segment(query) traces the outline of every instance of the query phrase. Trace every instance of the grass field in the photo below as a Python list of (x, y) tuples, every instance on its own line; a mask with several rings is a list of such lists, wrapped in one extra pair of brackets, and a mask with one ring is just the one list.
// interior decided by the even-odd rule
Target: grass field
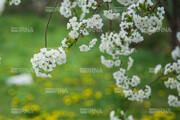
[[(1, 59), (0, 70), (0, 120), (45, 120), (109, 120), (109, 114), (111, 110), (118, 109), (119, 107), (123, 108), (127, 104), (127, 99), (124, 98), (122, 93), (114, 93), (115, 81), (112, 76), (112, 73), (118, 69), (108, 69), (101, 64), (100, 59), (101, 54), (99, 51), (98, 46), (100, 42), (90, 52), (86, 53), (79, 52), (79, 46), (83, 43), (87, 43), (94, 37), (81, 38), (79, 42), (68, 51), (67, 63), (61, 66), (57, 66), (52, 73), (53, 77), (52, 79), (39, 78), (34, 75), (30, 61), (34, 54), (39, 52), (40, 48), (44, 48), (44, 34), (47, 18), (42, 18), (33, 14), (27, 13), (28, 14), (4, 15), (0, 17), (0, 55)], [(167, 97), (170, 92), (169, 89), (166, 89), (163, 83), (160, 81), (152, 86), (152, 97), (150, 100), (146, 100), (142, 103), (133, 102), (127, 112), (132, 115), (138, 120), (142, 119), (145, 120), (150, 120), (151, 116), (162, 117), (158, 120), (170, 120), (176, 116), (175, 120), (179, 120), (180, 116), (177, 109), (170, 108), (167, 103)], [(149, 72), (149, 68), (155, 67), (159, 63), (165, 64), (171, 61), (170, 57), (155, 53), (148, 49), (140, 48), (132, 55), (135, 61), (134, 66), (128, 74), (131, 75), (136, 74), (140, 76), (142, 83), (139, 88), (158, 77)], [(60, 46), (63, 39), (69, 33), (66, 29), (65, 20), (56, 16), (51, 21), (48, 31), (48, 48), (56, 48)], [(24, 72), (32, 74), (34, 81), (33, 85), (19, 86), (7, 86), (6, 83), (7, 78), (14, 75), (21, 74), (19, 73), (13, 73), (12, 68), (23, 68)], [(156, 115), (149, 114), (149, 108), (156, 108), (171, 109), (172, 114), (154, 114)], [(11, 32), (12, 27), (24, 27), (32, 28), (34, 32)], [(45, 92), (46, 88), (60, 88), (66, 91), (63, 93), (58, 93), (48, 94)], [(25, 108), (27, 111), (21, 114), (11, 114), (11, 108)], [(79, 69), (84, 68), (93, 69), (88, 73), (81, 73)], [(90, 113), (82, 114), (82, 109), (92, 110)], [(122, 57), (125, 65), (127, 61), (127, 57)], [(32, 110), (32, 112), (28, 111)]]

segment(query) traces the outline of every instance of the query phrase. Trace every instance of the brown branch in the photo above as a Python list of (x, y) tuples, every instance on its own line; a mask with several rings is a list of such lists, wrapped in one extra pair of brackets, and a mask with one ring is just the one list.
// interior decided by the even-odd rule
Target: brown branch
[(52, 11), (51, 12), (49, 16), (48, 22), (46, 27), (45, 34), (45, 48), (47, 48), (47, 33), (48, 25), (49, 25), (52, 14), (54, 11), (59, 1), (60, 0), (57, 0)]
[[(112, 20), (110, 20), (109, 23), (109, 29), (111, 33), (112, 30)], [(107, 8), (109, 11), (110, 8), (109, 3), (107, 3)]]
[(77, 38), (76, 37), (74, 43), (76, 43), (81, 36), (82, 34), (83, 36), (83, 31), (85, 28), (87, 24), (84, 24), (83, 27), (82, 31)]
[(97, 14), (104, 5), (106, 2), (103, 2), (102, 5), (101, 5), (96, 9), (95, 14)]
[(157, 7), (160, 2), (160, 0), (158, 0), (154, 7), (153, 7), (152, 11), (154, 11), (156, 7)]
[[(159, 80), (163, 77), (165, 76), (163, 74), (159, 76), (154, 80), (147, 84), (148, 85), (150, 86)], [(145, 89), (146, 86), (145, 86), (141, 89)]]

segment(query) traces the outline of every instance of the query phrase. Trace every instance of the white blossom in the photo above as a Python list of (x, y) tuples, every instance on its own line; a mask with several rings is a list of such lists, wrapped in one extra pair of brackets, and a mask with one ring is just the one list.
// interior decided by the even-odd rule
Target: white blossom
[(132, 66), (134, 61), (131, 56), (130, 58), (129, 56), (128, 60), (128, 64), (127, 71), (128, 69), (129, 71)]
[(180, 59), (180, 47), (178, 46), (176, 46), (176, 47), (172, 52), (171, 54), (174, 61), (175, 60)]
[(97, 38), (94, 38), (94, 40), (93, 38), (91, 42), (90, 40), (89, 47), (89, 48), (93, 48), (97, 41)]
[(69, 35), (71, 37), (74, 39), (78, 38), (79, 34), (77, 31), (74, 30), (70, 32)]
[(82, 44), (84, 45), (82, 45), (79, 47), (81, 52), (86, 52), (90, 50), (90, 48), (86, 45)]
[(177, 97), (173, 95), (169, 95), (168, 98), (168, 104), (173, 107), (180, 107), (180, 101), (178, 101), (178, 97)]
[(101, 63), (106, 66), (106, 67), (111, 68), (114, 66), (114, 61), (112, 60), (106, 60), (104, 56), (101, 56)]
[(156, 75), (162, 68), (161, 64), (159, 64), (155, 67), (154, 72)]
[(180, 43), (180, 32), (177, 32), (177, 38)]
[(120, 15), (120, 13), (113, 13), (112, 10), (104, 10), (104, 16), (109, 19), (112, 20), (113, 20), (117, 19)]
[(122, 120), (120, 119), (119, 118), (115, 116), (115, 111), (111, 111), (110, 114), (110, 120)]
[(1, 15), (5, 8), (6, 2), (6, 0), (0, 0), (0, 15)]

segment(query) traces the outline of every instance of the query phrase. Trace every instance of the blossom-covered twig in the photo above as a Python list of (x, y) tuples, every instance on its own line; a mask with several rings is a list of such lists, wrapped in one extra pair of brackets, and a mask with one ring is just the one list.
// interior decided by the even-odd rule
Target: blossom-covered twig
[[(156, 78), (156, 79), (148, 83), (147, 85), (151, 86), (152, 85), (162, 78), (164, 75), (163, 74), (159, 76)], [(128, 101), (123, 110), (125, 112), (126, 112), (132, 102), (133, 101), (128, 100)], [(121, 118), (124, 120), (125, 120), (125, 116), (123, 115), (121, 115)], [(146, 88), (146, 84), (143, 88), (144, 90)]]

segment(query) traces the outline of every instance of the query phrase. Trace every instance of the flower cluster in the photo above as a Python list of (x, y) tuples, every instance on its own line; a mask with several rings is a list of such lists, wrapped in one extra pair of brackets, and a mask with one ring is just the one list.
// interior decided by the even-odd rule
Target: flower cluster
[(102, 19), (101, 19), (99, 14), (96, 14), (94, 15), (90, 18), (89, 19), (85, 19), (81, 22), (77, 22), (77, 17), (74, 17), (70, 19), (68, 24), (67, 25), (67, 29), (73, 28), (72, 29), (72, 30), (69, 34), (70, 37), (74, 39), (77, 39), (79, 35), (78, 30), (80, 30), (80, 34), (86, 36), (89, 34), (88, 30), (86, 29), (90, 28), (94, 28), (101, 29), (103, 26)]
[(132, 91), (134, 90), (125, 90), (123, 91), (125, 95), (126, 98), (127, 96), (129, 100), (134, 101), (136, 100), (137, 101), (143, 102), (143, 99), (146, 98), (148, 99), (151, 94), (151, 88), (150, 87), (146, 85), (146, 89), (145, 90), (141, 90), (143, 89), (137, 91), (137, 90)]
[[(170, 76), (167, 81), (164, 82), (164, 83), (167, 88), (176, 89), (177, 89), (178, 93), (178, 96), (180, 96), (180, 58), (179, 61), (178, 59), (176, 63), (175, 61), (172, 65), (170, 63), (165, 66), (164, 76), (165, 75), (171, 74), (170, 75)], [(175, 107), (179, 107), (180, 105), (180, 104), (176, 106), (176, 97), (174, 97), (171, 95), (169, 95), (168, 101), (169, 105)]]
[(128, 42), (125, 39), (127, 38), (128, 39), (126, 36), (127, 33), (123, 32), (125, 31), (120, 31), (119, 35), (118, 33), (112, 33), (114, 32), (103, 34), (102, 33), (101, 39), (101, 43), (99, 47), (101, 52), (105, 52), (113, 57), (113, 59), (118, 59), (118, 56), (121, 55), (127, 55), (131, 54), (134, 50), (135, 49), (131, 49)]
[(101, 57), (101, 63), (107, 67), (108, 68), (112, 68), (113, 66), (118, 67), (120, 67), (121, 63), (121, 60), (117, 60), (113, 61), (114, 60), (108, 60), (104, 58), (106, 57), (102, 56)]
[[(123, 55), (127, 56), (134, 52), (135, 50), (136, 49), (131, 47), (131, 44), (136, 43), (138, 43), (144, 40), (144, 39), (140, 32), (145, 33), (150, 35), (160, 29), (162, 25), (162, 21), (164, 18), (163, 16), (165, 12), (163, 7), (159, 7), (155, 8), (154, 5), (151, 0), (122, 0), (118, 0), (118, 2), (126, 6), (128, 6), (126, 11), (122, 13), (121, 22), (119, 26), (120, 26), (120, 30), (118, 33), (114, 32), (108, 32), (104, 34), (101, 35), (101, 43), (99, 47), (100, 51), (109, 55), (112, 56), (112, 59), (119, 60), (119, 56)], [(142, 102), (144, 98), (148, 98), (151, 94), (151, 90), (150, 86), (146, 86), (146, 89), (137, 90), (135, 87), (139, 84), (140, 84), (140, 79), (139, 77), (135, 75), (131, 78), (129, 78), (126, 74), (126, 70), (120, 67), (120, 70), (114, 73), (113, 74), (115, 80), (116, 78), (116, 85), (119, 87), (124, 89), (125, 98), (126, 97), (128, 97), (128, 99), (134, 101), (134, 100)], [(119, 14), (113, 13), (112, 10), (104, 10), (104, 16), (111, 20), (117, 19), (119, 16)], [(111, 68), (114, 66), (114, 60), (106, 60), (104, 56), (101, 56), (101, 61), (106, 67)], [(127, 71), (129, 71), (133, 64), (134, 60), (129, 56), (127, 68)]]
[[(167, 64), (164, 69), (164, 75), (168, 77), (168, 79), (164, 81), (165, 86), (168, 88), (172, 89), (176, 89), (178, 93), (179, 98), (180, 96), (180, 49), (178, 45), (172, 52), (171, 54), (173, 59), (176, 61), (172, 63), (173, 64), (169, 63)], [(178, 101), (178, 97), (177, 97), (173, 95), (169, 95), (168, 100), (168, 104), (171, 106), (176, 107), (180, 107), (180, 101)], [(180, 42), (180, 33), (177, 33), (177, 37)]]
[(34, 55), (34, 58), (31, 59), (31, 62), (33, 66), (33, 70), (34, 69), (36, 74), (38, 77), (42, 77), (46, 78), (53, 77), (48, 73), (52, 71), (55, 66), (56, 68), (56, 62), (59, 65), (66, 63), (66, 54), (62, 47), (59, 47), (58, 50), (50, 49), (52, 50), (48, 51), (47, 48), (42, 48), (40, 53)]
[[(133, 22), (135, 27), (139, 29), (141, 32), (149, 34), (155, 33), (158, 29), (159, 31), (162, 25), (162, 21), (164, 18), (163, 16), (165, 12), (164, 9), (164, 7), (158, 7), (157, 10), (151, 9), (154, 7), (152, 1), (150, 0), (140, 0), (135, 4), (133, 4), (128, 7), (128, 11), (127, 12), (123, 12), (122, 16), (122, 20), (125, 21)], [(149, 10), (152, 13), (150, 14), (149, 15)]]
[(90, 50), (92, 49), (90, 48), (93, 48), (97, 41), (97, 39), (95, 37), (94, 40), (93, 38), (91, 42), (90, 40), (89, 46), (88, 46), (84, 44), (79, 47), (81, 52), (86, 52)]
[(168, 104), (171, 106), (176, 107), (180, 107), (180, 101), (178, 101), (178, 97), (177, 97), (173, 95), (169, 95), (168, 100)]
[(179, 61), (178, 59), (176, 63), (175, 61), (172, 65), (170, 63), (165, 66), (165, 68), (164, 75), (168, 75), (166, 74), (174, 72), (177, 74), (180, 74), (180, 58)]
[(8, 3), (11, 5), (13, 5), (13, 4), (17, 6), (18, 5), (21, 3), (21, 0), (12, 0)]
[[(114, 73), (113, 74), (115, 80), (116, 78), (116, 85), (119, 87), (124, 89), (124, 91), (125, 97), (129, 97), (127, 98), (132, 101), (137, 100), (135, 101), (140, 101), (142, 102), (144, 98), (149, 98), (149, 97), (151, 94), (151, 88), (148, 86), (147, 85), (145, 90), (138, 90), (134, 89), (139, 83), (140, 85), (140, 79), (139, 77), (134, 75), (132, 78), (129, 78), (125, 75), (126, 71), (125, 69), (120, 68), (120, 70)], [(130, 89), (130, 86), (132, 86), (133, 90)]]
[[(151, 34), (154, 33), (161, 28), (164, 12), (164, 8), (155, 6), (154, 5), (151, 0), (117, 0), (120, 4), (127, 6), (127, 11), (123, 12), (121, 18), (121, 22), (119, 25), (120, 28), (118, 32), (112, 31), (101, 34), (101, 43), (99, 47), (101, 52), (106, 53), (112, 57), (112, 59), (107, 59), (103, 56), (101, 56), (101, 61), (107, 68), (117, 67), (120, 69), (112, 74), (116, 81), (116, 85), (120, 88), (122, 88), (125, 95), (129, 100), (134, 101), (138, 101), (142, 102), (144, 98), (148, 98), (151, 94), (151, 90), (150, 86), (146, 85), (144, 89), (139, 90), (135, 87), (140, 84), (140, 79), (136, 74), (131, 77), (127, 76), (126, 72), (130, 70), (134, 62), (134, 60), (129, 55), (135, 51), (132, 44), (136, 44), (142, 42), (144, 39), (141, 33)], [(65, 38), (62, 42), (62, 46), (59, 50), (55, 50), (47, 51), (47, 49), (41, 49), (40, 53), (34, 55), (34, 57), (31, 61), (36, 72), (37, 76), (47, 77), (51, 77), (50, 73), (56, 65), (56, 63), (60, 65), (66, 62), (66, 55), (62, 47), (70, 47), (82, 36), (86, 36), (90, 34), (88, 30), (94, 28), (98, 29), (102, 29), (103, 25), (103, 21), (99, 14), (98, 15), (96, 10), (95, 14), (91, 17), (85, 19), (86, 15), (90, 13), (91, 9), (95, 10), (95, 9), (101, 8), (101, 5), (94, 0), (74, 0), (72, 1), (68, 0), (64, 0), (61, 5), (60, 12), (63, 16), (67, 18), (71, 18), (67, 24), (67, 29), (71, 29), (69, 36)], [(179, 67), (180, 61), (172, 65), (167, 65), (165, 69), (165, 74), (175, 72), (180, 73)], [(120, 17), (120, 13), (113, 13), (113, 10), (109, 9), (110, 10), (104, 10), (104, 16), (108, 19), (112, 21)], [(84, 44), (79, 47), (80, 51), (85, 52), (89, 51), (93, 48), (97, 41), (97, 39), (93, 39), (88, 45)], [(128, 56), (128, 61), (126, 69), (122, 68), (121, 64), (120, 55)], [(167, 87), (176, 88), (180, 91), (180, 86), (172, 86), (170, 78), (166, 84)], [(111, 120), (121, 120), (120, 118), (115, 116), (115, 112), (113, 110), (110, 115)], [(126, 120), (133, 120), (133, 116), (126, 117), (123, 111), (121, 111), (121, 115), (125, 116)], [(77, 16), (77, 9), (76, 7), (80, 8), (82, 12), (80, 16)], [(177, 50), (173, 54), (174, 58), (179, 58)], [(111, 5), (112, 0), (102, 0), (107, 3)], [(103, 2), (102, 6), (105, 4)], [(80, 18), (79, 20), (76, 18)]]
[(113, 13), (112, 10), (104, 10), (104, 16), (109, 19), (112, 20), (113, 20), (117, 19), (120, 15), (120, 13)]
[(102, 56), (101, 57), (101, 63), (107, 67), (108, 68), (112, 68), (114, 65), (114, 61), (112, 60), (108, 60), (104, 58), (106, 57)]
[(64, 0), (61, 5), (60, 10), (61, 15), (62, 15), (67, 18), (71, 17), (72, 15), (72, 9), (76, 10), (74, 9), (78, 6), (80, 9), (81, 7), (82, 13), (80, 19), (81, 20), (83, 20), (85, 18), (86, 14), (90, 12), (89, 8), (90, 10), (90, 8), (95, 9), (97, 8), (97, 2), (94, 0), (87, 1), (85, 0), (78, 0), (71, 2), (69, 1), (71, 0)]
[[(153, 4), (151, 0), (130, 0), (126, 1), (122, 0), (118, 0), (122, 5), (128, 6), (127, 11), (123, 12), (122, 15), (120, 26), (120, 30), (118, 33), (114, 32), (108, 32), (104, 34), (101, 35), (101, 43), (99, 48), (101, 52), (109, 54), (114, 59), (117, 61), (120, 61), (118, 56), (123, 55), (127, 56), (129, 55), (135, 51), (135, 49), (131, 47), (132, 42), (133, 43), (138, 43), (144, 40), (143, 36), (139, 32), (150, 34), (154, 33), (161, 28), (162, 24), (163, 16), (165, 12), (163, 7), (154, 8)], [(140, 78), (139, 77), (135, 75), (131, 78), (129, 78), (126, 74), (126, 70), (120, 67), (120, 70), (114, 73), (113, 75), (116, 80), (116, 85), (119, 87), (124, 89), (125, 98), (126, 97), (128, 97), (128, 99), (134, 101), (134, 100), (142, 102), (144, 98), (148, 98), (151, 94), (151, 88), (147, 85), (145, 90), (136, 90), (136, 86), (141, 83), (140, 82)], [(113, 13), (112, 10), (104, 10), (104, 16), (111, 20), (117, 19), (119, 16), (119, 14)], [(114, 60), (106, 60), (104, 56), (101, 56), (101, 61), (106, 67), (111, 68), (113, 67), (115, 63)], [(127, 71), (129, 71), (133, 64), (134, 60), (130, 57), (128, 59)], [(147, 14), (150, 10), (151, 14)]]
[(69, 0), (64, 0), (61, 4), (60, 11), (61, 15), (62, 15), (67, 18), (71, 17), (72, 15), (71, 9), (75, 7), (76, 7), (76, 3), (75, 1), (73, 5)]

